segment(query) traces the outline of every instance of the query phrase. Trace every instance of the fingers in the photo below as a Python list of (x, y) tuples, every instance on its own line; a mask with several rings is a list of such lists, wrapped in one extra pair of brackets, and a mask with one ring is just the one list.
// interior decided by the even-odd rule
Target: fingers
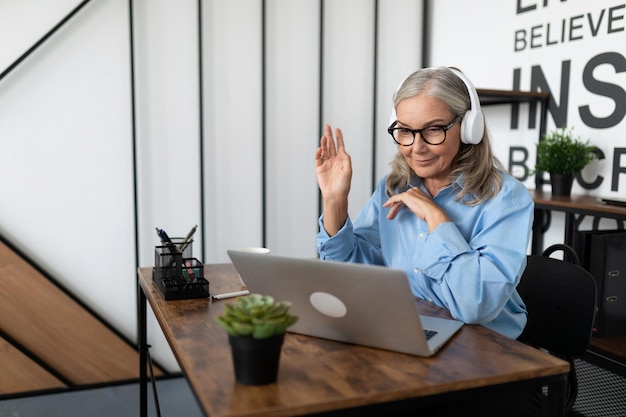
[(317, 150), (315, 154), (315, 157), (316, 161), (322, 161), (329, 158), (329, 152), (328, 145), (329, 141), (327, 136), (326, 135), (326, 129), (324, 129), (324, 135), (321, 137), (320, 142), (320, 146)]
[(339, 149), (341, 151), (345, 152), (345, 147), (344, 143), (343, 136), (341, 129), (337, 128), (335, 130), (335, 134), (337, 142), (337, 149)]
[(346, 154), (342, 130), (337, 128), (333, 131), (330, 125), (324, 124), (323, 135), (320, 140), (320, 147), (315, 155), (316, 160), (325, 160), (337, 156), (338, 153)]
[(320, 165), (322, 164), (324, 159), (323, 154), (322, 144), (320, 144), (320, 147), (315, 151), (314, 158), (316, 165)]
[(393, 203), (391, 206), (387, 216), (388, 221), (389, 220), (393, 220), (397, 215), (401, 209), (404, 205), (401, 203)]
[(402, 197), (403, 192), (399, 194), (395, 194), (390, 197), (387, 201), (383, 203), (383, 207), (390, 207), (394, 205), (395, 204), (403, 204)]
[(401, 196), (397, 195), (394, 195), (387, 200), (383, 205), (384, 208), (389, 208), (389, 211), (387, 215), (387, 219), (392, 220), (396, 217), (398, 213), (404, 205), (402, 201)]
[(325, 145), (323, 149), (323, 158), (327, 158), (331, 157), (336, 156), (337, 152), (335, 141), (333, 137), (332, 128), (327, 123), (324, 127), (324, 136), (322, 137), (322, 141)]

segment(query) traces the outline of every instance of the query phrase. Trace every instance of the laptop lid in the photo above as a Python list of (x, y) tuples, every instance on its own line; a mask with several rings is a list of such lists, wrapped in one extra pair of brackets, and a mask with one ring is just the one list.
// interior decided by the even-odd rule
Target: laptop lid
[[(290, 301), (292, 305), (290, 312), (300, 318), (288, 331), (297, 333), (421, 356), (432, 356), (463, 324), (459, 321), (419, 315), (415, 298), (412, 294), (406, 274), (402, 271), (380, 266), (296, 258), (242, 251), (227, 250), (228, 254), (250, 292), (270, 295), (279, 301)], [(424, 329), (436, 332), (428, 341)]]

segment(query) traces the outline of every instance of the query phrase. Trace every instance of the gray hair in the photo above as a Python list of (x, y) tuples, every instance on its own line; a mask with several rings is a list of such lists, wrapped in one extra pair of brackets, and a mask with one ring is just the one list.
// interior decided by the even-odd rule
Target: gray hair
[[(475, 145), (462, 143), (457, 154), (452, 163), (451, 183), (463, 175), (462, 187), (457, 194), (456, 199), (460, 200), (467, 196), (465, 203), (471, 205), (479, 204), (493, 197), (499, 192), (502, 182), (499, 172), (503, 167), (499, 160), (493, 154), (487, 129), (486, 128), (481, 142)], [(470, 109), (471, 103), (467, 87), (463, 81), (447, 67), (419, 69), (406, 78), (394, 95), (393, 100), (395, 110), (401, 101), (422, 94), (437, 98), (447, 104), (450, 111), (454, 114), (463, 116)], [(389, 196), (406, 191), (411, 178), (416, 175), (408, 165), (402, 154), (399, 150), (391, 164), (392, 169), (387, 179), (386, 189)]]

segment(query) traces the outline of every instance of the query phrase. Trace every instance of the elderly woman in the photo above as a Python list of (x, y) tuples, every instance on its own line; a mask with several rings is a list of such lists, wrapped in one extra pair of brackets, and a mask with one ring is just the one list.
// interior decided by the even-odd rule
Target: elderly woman
[(317, 242), (320, 259), (384, 265), (407, 272), (414, 295), (449, 310), (454, 318), (470, 324), (479, 324), (516, 339), (526, 325), (526, 309), (516, 289), (526, 263), (526, 252), (531, 230), (534, 204), (525, 186), (504, 171), (492, 151), (476, 91), (467, 78), (456, 69), (441, 67), (418, 70), (406, 78), (394, 96), (394, 120), (388, 131), (398, 149), (389, 174), (381, 179), (370, 199), (353, 222), (348, 215), (348, 197), (352, 173), (350, 157), (346, 150), (341, 130), (326, 126), (315, 156), (316, 174), (323, 201), (323, 210)]
[[(526, 308), (515, 289), (526, 266), (526, 254), (532, 223), (534, 204), (525, 186), (504, 171), (492, 151), (476, 91), (469, 80), (457, 69), (442, 67), (417, 70), (404, 81), (394, 96), (393, 124), (387, 129), (398, 149), (390, 174), (381, 179), (370, 199), (353, 222), (348, 215), (348, 196), (352, 177), (351, 159), (345, 148), (341, 130), (326, 126), (315, 156), (316, 174), (323, 201), (323, 210), (317, 242), (320, 259), (384, 265), (406, 271), (413, 294), (448, 309), (453, 317), (466, 323), (482, 325), (512, 338), (520, 335), (527, 321)], [(510, 394), (501, 394), (452, 403), (429, 411), (429, 415), (453, 416), (534, 416), (539, 407), (540, 387), (530, 387)]]

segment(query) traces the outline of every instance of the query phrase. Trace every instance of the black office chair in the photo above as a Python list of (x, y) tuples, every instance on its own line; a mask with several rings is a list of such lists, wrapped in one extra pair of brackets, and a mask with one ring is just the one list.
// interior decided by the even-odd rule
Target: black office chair
[[(565, 408), (566, 414), (570, 411), (576, 399), (578, 388), (574, 359), (584, 354), (590, 341), (596, 309), (596, 287), (594, 277), (580, 266), (577, 254), (569, 245), (557, 244), (547, 248), (541, 255), (528, 255), (527, 265), (517, 289), (527, 307), (528, 315), (528, 322), (519, 340), (535, 347), (543, 349), (554, 355), (570, 362), (570, 372), (568, 378), (568, 390)], [(564, 250), (564, 258), (575, 263), (563, 261), (549, 257), (554, 251)]]

